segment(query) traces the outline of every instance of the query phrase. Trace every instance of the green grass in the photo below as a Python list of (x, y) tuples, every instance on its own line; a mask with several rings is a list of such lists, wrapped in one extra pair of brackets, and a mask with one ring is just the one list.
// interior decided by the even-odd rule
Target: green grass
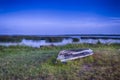
[[(20, 46), (13, 47), (15, 46), (8, 47), (4, 47), (0, 46), (0, 80), (119, 80), (120, 78), (120, 45), (113, 44), (111, 45), (104, 45), (100, 44), (98, 45), (80, 44), (68, 44), (70, 45), (55, 47), (49, 47), (35, 48)], [(65, 49), (72, 49), (74, 48), (90, 48), (94, 50), (94, 55), (88, 57), (67, 62), (67, 64), (63, 64), (59, 62), (57, 64), (55, 63), (56, 59), (56, 57), (59, 51)]]

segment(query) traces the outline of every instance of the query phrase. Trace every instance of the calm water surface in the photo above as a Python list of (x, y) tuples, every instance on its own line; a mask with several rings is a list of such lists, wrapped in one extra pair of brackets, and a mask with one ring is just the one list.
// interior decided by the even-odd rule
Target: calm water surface
[[(120, 44), (120, 39), (81, 39), (80, 37), (76, 36), (77, 39), (78, 37), (79, 41), (77, 42), (73, 42), (73, 39), (71, 38), (67, 38), (69, 39), (64, 38), (61, 42), (47, 42), (44, 40), (36, 40), (38, 41), (32, 40), (28, 40), (24, 39), (20, 42), (0, 42), (0, 45), (5, 46), (14, 46), (18, 45), (23, 46), (38, 47), (39, 48), (41, 46), (47, 46), (52, 45), (59, 46), (69, 44), (75, 44), (80, 43), (78, 44), (86, 43), (93, 44), (97, 44), (98, 42), (98, 41), (103, 44), (108, 44), (115, 43)], [(75, 36), (73, 37), (74, 39), (75, 37)]]

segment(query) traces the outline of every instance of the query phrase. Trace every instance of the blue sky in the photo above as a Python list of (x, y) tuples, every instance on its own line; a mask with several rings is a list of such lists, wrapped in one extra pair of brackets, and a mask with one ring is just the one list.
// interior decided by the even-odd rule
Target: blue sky
[(0, 34), (21, 34), (32, 35), (45, 35), (64, 34), (120, 34), (120, 0), (0, 0)]

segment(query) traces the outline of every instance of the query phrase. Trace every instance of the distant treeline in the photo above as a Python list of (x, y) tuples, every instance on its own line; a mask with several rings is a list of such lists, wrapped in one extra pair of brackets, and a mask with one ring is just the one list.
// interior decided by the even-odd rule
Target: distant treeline
[(120, 37), (113, 37), (111, 36), (112, 37), (108, 36), (107, 37), (105, 36), (98, 36), (100, 37), (96, 36), (82, 36), (81, 39), (120, 39)]
[(67, 34), (65, 35), (57, 35), (60, 36), (120, 36), (120, 34)]
[(34, 35), (12, 35), (14, 36), (6, 35), (1, 35), (0, 38), (0, 42), (20, 42), (24, 39), (29, 40), (37, 40), (35, 41), (40, 40), (45, 40), (47, 42), (60, 42), (64, 39), (72, 39), (74, 43), (75, 42), (78, 42), (80, 38), (81, 39), (119, 39), (120, 41), (120, 35), (119, 34), (117, 35), (96, 35), (98, 34), (94, 35), (96, 34), (92, 35), (93, 34), (89, 35), (91, 34), (87, 35), (50, 35), (52, 36), (48, 35), (44, 35), (46, 36), (40, 35), (42, 36)]
[(60, 42), (65, 38), (67, 39), (71, 37), (62, 37), (63, 36), (58, 37), (50, 36), (52, 37), (48, 36), (49, 37), (43, 36), (0, 36), (0, 42), (20, 42), (24, 39), (29, 40), (36, 40), (34, 41), (41, 40), (46, 40), (46, 42)]

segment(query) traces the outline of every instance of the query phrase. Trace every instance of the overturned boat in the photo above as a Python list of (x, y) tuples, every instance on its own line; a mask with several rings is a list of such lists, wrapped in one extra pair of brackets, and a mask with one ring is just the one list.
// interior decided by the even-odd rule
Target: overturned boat
[(60, 60), (62, 62), (67, 62), (67, 61), (76, 59), (85, 57), (89, 56), (93, 54), (93, 50), (89, 49), (75, 49), (73, 50), (64, 50), (60, 51), (58, 55), (57, 60)]

